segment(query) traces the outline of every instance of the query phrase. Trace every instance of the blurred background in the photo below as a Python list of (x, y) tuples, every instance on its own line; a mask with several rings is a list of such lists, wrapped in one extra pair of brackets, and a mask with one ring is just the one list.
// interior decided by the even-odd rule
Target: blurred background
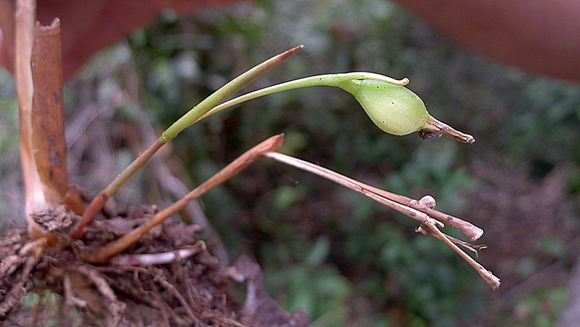
[[(436, 198), (440, 210), (471, 221), (486, 230), (482, 240), (489, 248), (480, 253), (479, 260), (503, 280), (500, 290), (492, 292), (476, 273), (442, 242), (413, 232), (417, 224), (363, 197), (317, 177), (263, 159), (201, 199), (202, 211), (225, 245), (229, 259), (246, 252), (262, 265), (271, 295), (287, 310), (304, 309), (315, 326), (554, 326), (565, 307), (571, 273), (580, 249), (579, 225), (580, 185), (580, 86), (533, 75), (491, 61), (471, 53), (392, 2), (382, 0), (288, 1), (264, 0), (209, 9), (185, 17), (165, 10), (153, 23), (130, 34), (125, 40), (102, 52), (69, 81), (65, 90), (70, 171), (76, 184), (95, 195), (144, 147), (147, 137), (162, 130), (200, 100), (239, 73), (281, 51), (302, 43), (307, 47), (252, 85), (252, 89), (313, 74), (354, 71), (370, 71), (411, 80), (410, 89), (420, 95), (432, 115), (477, 138), (475, 145), (463, 145), (447, 139), (420, 140), (416, 135), (397, 137), (384, 134), (374, 126), (351, 96), (341, 90), (321, 87), (288, 92), (253, 101), (184, 131), (161, 156), (165, 167), (189, 188), (203, 181), (248, 148), (271, 135), (284, 132), (287, 138), (282, 151), (376, 186), (416, 198), (429, 194)], [(13, 78), (7, 71), (0, 71), (0, 213), (5, 227), (19, 223), (23, 212), (17, 138), (17, 103)], [(163, 206), (176, 198), (167, 194), (167, 179), (157, 169), (146, 169), (118, 194), (117, 206), (156, 203)]]

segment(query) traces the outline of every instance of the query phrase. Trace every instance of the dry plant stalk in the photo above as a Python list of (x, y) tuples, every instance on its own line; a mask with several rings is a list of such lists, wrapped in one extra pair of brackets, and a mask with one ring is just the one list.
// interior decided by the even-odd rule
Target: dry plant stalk
[(63, 85), (60, 30), (60, 20), (56, 19), (48, 26), (36, 25), (31, 62), (34, 89), (32, 110), (33, 142), (33, 152), (46, 200), (52, 206), (62, 204), (68, 187), (67, 157), (65, 139), (63, 95)]
[[(457, 240), (441, 232), (438, 227), (443, 227), (443, 223), (436, 217), (447, 217), (448, 215), (435, 210), (422, 201), (409, 200), (409, 198), (399, 196), (370, 186), (314, 164), (276, 152), (267, 152), (264, 156), (309, 172), (325, 178), (359, 193), (390, 208), (400, 212), (421, 223), (417, 231), (442, 240), (449, 246), (479, 273), (486, 283), (494, 290), (498, 289), (500, 285), (500, 280), (476, 261), (458, 247), (455, 242), (475, 252), (478, 247), (462, 241)], [(453, 216), (454, 225), (462, 227), (460, 229), (465, 235), (473, 235), (480, 228)], [(396, 201), (408, 202), (405, 204)], [(434, 207), (434, 201), (430, 201)]]
[(118, 255), (111, 259), (110, 263), (117, 265), (121, 265), (125, 266), (128, 265), (136, 266), (138, 265), (143, 266), (160, 265), (165, 264), (179, 260), (182, 260), (206, 250), (207, 248), (204, 241), (197, 241), (195, 244), (172, 251), (159, 253), (144, 253), (134, 254)]
[(62, 95), (62, 84), (63, 86), (60, 32), (60, 23), (58, 18), (49, 26), (34, 25), (35, 17), (35, 0), (18, 0), (15, 13), (16, 27), (16, 43), (15, 66), (19, 107), (20, 147), (22, 169), (24, 178), (26, 214), (28, 222), (29, 232), (34, 238), (45, 235), (40, 228), (31, 218), (32, 213), (62, 204), (68, 185), (68, 177), (66, 165), (66, 148), (64, 134), (64, 121)]
[(265, 156), (273, 159), (313, 173), (325, 178), (332, 180), (344, 186), (352, 189), (393, 209), (401, 212), (416, 220), (422, 221), (425, 215), (432, 217), (443, 223), (447, 223), (460, 231), (472, 241), (477, 240), (483, 233), (482, 229), (464, 220), (441, 212), (433, 209), (435, 205), (433, 198), (431, 206), (423, 201), (417, 201), (410, 198), (389, 192), (363, 183), (330, 170), (308, 162), (279, 153), (272, 152), (265, 155)]
[(33, 151), (32, 103), (33, 103), (34, 86), (32, 77), (31, 62), (34, 33), (35, 9), (35, 1), (31, 0), (18, 0), (16, 6), (15, 19), (16, 23), (15, 34), (15, 75), (17, 86), (17, 92), (19, 107), (19, 116), (20, 150), (22, 170), (24, 180), (26, 215), (28, 219), (29, 231), (32, 233), (41, 230), (30, 217), (30, 213), (36, 210), (46, 208), (46, 204), (39, 175), (36, 168)]
[(167, 208), (154, 215), (149, 221), (133, 230), (119, 239), (108, 244), (100, 248), (96, 254), (88, 254), (83, 257), (88, 261), (94, 263), (101, 263), (105, 262), (129, 247), (139, 240), (143, 235), (164, 221), (169, 217), (183, 209), (189, 201), (195, 199), (204, 194), (208, 191), (224, 182), (245, 168), (258, 159), (265, 153), (276, 150), (281, 146), (284, 137), (282, 133), (269, 138), (244, 153), (209, 179), (182, 198)]

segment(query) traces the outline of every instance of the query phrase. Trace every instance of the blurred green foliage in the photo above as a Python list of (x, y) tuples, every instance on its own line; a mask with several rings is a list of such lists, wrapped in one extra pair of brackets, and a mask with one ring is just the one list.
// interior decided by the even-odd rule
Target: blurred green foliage
[(564, 286), (550, 289), (543, 288), (535, 290), (527, 294), (516, 304), (514, 316), (505, 321), (501, 326), (528, 327), (549, 327), (555, 325), (566, 302), (567, 294), (567, 290)]
[[(264, 1), (213, 9), (185, 18), (166, 11), (154, 24), (129, 36), (128, 40), (94, 61), (78, 78), (89, 79), (110, 61), (124, 67), (109, 79), (110, 87), (123, 88), (123, 69), (136, 72), (140, 81), (140, 100), (146, 109), (148, 120), (159, 129), (167, 126), (195, 104), (237, 74), (276, 53), (301, 43), (307, 47), (257, 82), (252, 89), (295, 78), (322, 73), (345, 71), (373, 71), (398, 78), (410, 77), (410, 88), (422, 97), (431, 113), (461, 130), (475, 135), (479, 142), (470, 147), (443, 139), (423, 141), (414, 136), (398, 137), (386, 135), (376, 128), (351, 96), (337, 89), (317, 88), (293, 91), (256, 100), (188, 129), (173, 142), (175, 154), (182, 160), (193, 183), (203, 181), (246, 149), (270, 135), (283, 132), (287, 135), (283, 151), (397, 193), (418, 197), (428, 193), (436, 196), (439, 209), (460, 216), (467, 207), (461, 194), (477, 190), (479, 182), (466, 167), (470, 160), (498, 153), (507, 160), (516, 162), (538, 179), (557, 167), (569, 167), (567, 179), (571, 196), (580, 192), (580, 148), (574, 144), (580, 138), (580, 87), (528, 75), (490, 62), (463, 50), (387, 0)], [(487, 287), (472, 270), (441, 242), (414, 233), (415, 223), (360, 196), (313, 176), (264, 160), (202, 198), (206, 213), (234, 255), (250, 251), (263, 266), (271, 294), (287, 309), (303, 308), (316, 326), (451, 326), (469, 323), (483, 306), (483, 290)], [(549, 299), (563, 297), (559, 289), (540, 294), (530, 293), (521, 304), (532, 311)], [(538, 241), (538, 249), (557, 257), (563, 255), (563, 243), (548, 237)], [(14, 123), (14, 100), (8, 100), (12, 116), (2, 112), (1, 128)], [(536, 269), (533, 258), (520, 266), (527, 276)], [(0, 151), (16, 144), (2, 134)], [(132, 116), (128, 104), (116, 119)], [(529, 319), (530, 326), (547, 326), (545, 321)], [(559, 312), (563, 304), (557, 300), (551, 313)], [(546, 321), (554, 323), (554, 314)]]
[[(0, 189), (0, 217), (9, 220), (17, 218), (12, 214), (23, 209), (23, 205), (19, 205), (21, 196), (19, 191), (20, 175), (15, 173), (20, 167), (18, 161), (18, 140), (16, 128), (17, 124), (17, 112), (18, 108), (17, 101), (15, 94), (15, 85), (12, 78), (6, 72), (0, 71), (0, 175), (2, 179), (2, 186)], [(7, 226), (0, 224), (0, 230), (2, 230)]]

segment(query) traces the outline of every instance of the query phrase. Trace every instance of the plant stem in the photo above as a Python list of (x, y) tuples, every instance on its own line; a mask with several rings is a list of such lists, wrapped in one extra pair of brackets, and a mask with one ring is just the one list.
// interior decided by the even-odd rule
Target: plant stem
[(410, 81), (406, 78), (398, 80), (380, 74), (365, 72), (352, 72), (350, 73), (344, 73), (317, 75), (303, 78), (282, 83), (258, 90), (246, 94), (235, 98), (216, 106), (199, 118), (194, 123), (202, 120), (212, 115), (241, 103), (254, 99), (275, 93), (296, 89), (317, 86), (322, 86), (339, 87), (345, 89), (351, 85), (344, 82), (360, 79), (368, 79), (377, 80), (400, 86), (406, 86)]
[[(482, 229), (462, 219), (443, 213), (432, 208), (427, 207), (419, 202), (407, 197), (389, 192), (366, 184), (317, 165), (280, 153), (271, 152), (264, 155), (267, 157), (273, 159), (331, 180), (344, 186), (352, 189), (356, 191), (362, 189), (372, 192), (379, 196), (402, 205), (406, 206), (421, 212), (438, 220), (447, 223), (462, 232), (472, 241), (477, 240), (483, 233)], [(392, 209), (397, 210), (397, 208), (390, 206)], [(386, 205), (389, 204), (381, 202)]]
[(118, 189), (123, 184), (136, 172), (147, 163), (150, 159), (159, 149), (163, 144), (156, 142), (152, 144), (143, 152), (120, 174), (100, 193), (95, 197), (84, 211), (80, 220), (76, 227), (70, 235), (76, 238), (81, 238), (84, 234), (84, 227), (89, 224), (90, 224), (95, 215), (100, 211), (110, 197), (113, 196)]
[(149, 160), (162, 146), (162, 145), (176, 137), (182, 130), (192, 125), (202, 116), (214, 107), (228, 98), (280, 63), (288, 57), (304, 47), (300, 45), (275, 56), (240, 75), (216, 91), (190, 110), (163, 132), (161, 136), (156, 142), (152, 144), (140, 155), (103, 190), (92, 201), (84, 212), (77, 226), (70, 235), (79, 238), (84, 235), (83, 227), (91, 223), (94, 217), (102, 208), (108, 199), (115, 194), (118, 189), (132, 176), (142, 167), (146, 164)]
[(262, 63), (239, 76), (228, 83), (205, 99), (180, 118), (164, 131), (158, 141), (160, 143), (164, 143), (173, 139), (184, 129), (195, 123), (200, 117), (204, 115), (213, 108), (221, 103), (238, 91), (252, 82), (257, 78), (277, 65), (282, 61), (305, 46), (301, 45), (284, 52)]
[(438, 120), (431, 116), (429, 116), (423, 132), (423, 133), (419, 135), (423, 138), (428, 138), (440, 136), (442, 135), (450, 138), (464, 143), (471, 144), (475, 142), (475, 138), (471, 135), (461, 132)]
[(356, 180), (345, 177), (343, 177), (350, 180), (354, 183), (369, 190), (374, 193), (397, 202), (406, 206), (408, 206), (422, 212), (459, 230), (472, 241), (479, 239), (483, 234), (483, 230), (469, 222), (426, 206), (419, 201), (400, 195), (383, 190), (360, 182)]
[(497, 290), (500, 286), (501, 283), (499, 278), (495, 276), (492, 272), (488, 270), (471, 257), (450, 240), (449, 236), (440, 231), (435, 225), (429, 222), (422, 224), (438, 238), (445, 242), (448, 246), (467, 262), (481, 277), (493, 290)]
[[(359, 193), (392, 209), (402, 213), (421, 223), (432, 218), (429, 217), (424, 213), (397, 202), (393, 200), (370, 191), (367, 185), (353, 180), (326, 168), (277, 152), (267, 152), (264, 156), (297, 168), (304, 170), (332, 181)], [(443, 224), (435, 220), (439, 224)]]
[[(264, 156), (289, 165), (309, 172), (330, 180), (338, 184), (346, 187), (388, 207), (404, 214), (411, 218), (420, 222), (428, 231), (427, 235), (435, 237), (443, 241), (476, 270), (485, 281), (495, 290), (500, 286), (500, 280), (489, 271), (463, 251), (454, 243), (454, 239), (440, 231), (438, 228), (442, 223), (416, 207), (414, 208), (412, 203), (406, 204), (398, 203), (395, 199), (407, 201), (408, 198), (375, 188), (322, 167), (278, 152), (267, 152)], [(458, 243), (473, 251), (475, 251), (471, 244), (460, 241)], [(437, 212), (436, 210), (431, 209), (432, 211)], [(458, 217), (454, 219), (460, 220)]]
[(172, 215), (183, 209), (189, 201), (197, 198), (230, 178), (242, 170), (261, 157), (264, 153), (277, 150), (281, 146), (283, 139), (283, 133), (269, 138), (244, 153), (205, 182), (194, 189), (184, 197), (165, 209), (157, 213), (148, 221), (117, 240), (110, 243), (100, 248), (96, 254), (84, 256), (86, 260), (93, 263), (101, 263), (106, 261), (113, 256), (119, 253), (134, 244), (143, 235), (156, 226), (160, 224)]
[(34, 159), (33, 140), (32, 112), (34, 88), (31, 64), (32, 51), (34, 38), (34, 28), (36, 4), (34, 0), (16, 0), (15, 21), (15, 53), (14, 57), (16, 85), (19, 108), (19, 146), (24, 186), (25, 205), (29, 234), (35, 234), (40, 233), (40, 228), (31, 218), (30, 214), (36, 210), (43, 209), (47, 207), (38, 170)]
[[(251, 92), (235, 98), (216, 106), (192, 123), (196, 123), (221, 111), (247, 101), (268, 95), (285, 91), (301, 88), (316, 86), (325, 86), (338, 87), (354, 95), (357, 92), (353, 84), (348, 82), (365, 79), (381, 81), (400, 86), (406, 86), (410, 81), (406, 78), (398, 80), (383, 75), (366, 72), (353, 72), (351, 73), (344, 73), (317, 75), (303, 78), (282, 83)], [(472, 136), (459, 131), (440, 121), (429, 115), (427, 122), (419, 134), (422, 138), (429, 138), (441, 136), (445, 136), (460, 142), (471, 144), (475, 142), (475, 138)], [(469, 238), (476, 236), (474, 235)]]

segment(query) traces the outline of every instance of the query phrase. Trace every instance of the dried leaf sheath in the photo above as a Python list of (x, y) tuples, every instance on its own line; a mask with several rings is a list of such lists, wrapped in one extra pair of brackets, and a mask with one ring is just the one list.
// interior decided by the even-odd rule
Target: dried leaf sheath
[(34, 25), (35, 17), (35, 2), (31, 0), (18, 0), (16, 8), (16, 51), (15, 62), (19, 111), (20, 145), (21, 161), (24, 179), (26, 213), (30, 232), (36, 237), (40, 235), (40, 229), (30, 217), (33, 212), (51, 208), (62, 203), (67, 190), (68, 178), (66, 163), (66, 147), (64, 133), (64, 124), (62, 94), (63, 83), (60, 32), (60, 23), (57, 19), (49, 26)]
[(56, 18), (49, 27), (36, 24), (31, 62), (34, 90), (32, 108), (33, 146), (34, 157), (47, 203), (52, 206), (62, 203), (68, 187), (67, 160), (64, 128), (63, 97), (62, 87), (63, 83), (61, 51), (60, 21)]
[[(19, 0), (16, 7), (15, 52), (15, 70), (19, 108), (19, 115), (20, 151), (25, 191), (25, 196), (26, 216), (30, 218), (30, 213), (42, 209), (46, 209), (46, 202), (33, 154), (33, 145), (32, 108), (34, 88), (32, 76), (31, 64), (31, 58), (34, 34), (35, 4), (33, 0)], [(29, 229), (30, 232), (39, 231), (38, 226), (30, 219), (28, 219)]]

